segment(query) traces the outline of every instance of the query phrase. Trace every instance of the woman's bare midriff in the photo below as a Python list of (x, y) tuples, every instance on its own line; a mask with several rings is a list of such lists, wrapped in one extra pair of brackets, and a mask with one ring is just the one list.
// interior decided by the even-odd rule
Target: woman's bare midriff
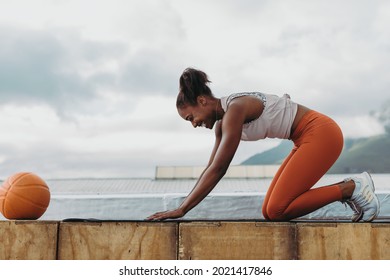
[(298, 104), (298, 107), (296, 116), (295, 116), (291, 130), (291, 135), (292, 135), (299, 123), (302, 118), (310, 109), (302, 105)]

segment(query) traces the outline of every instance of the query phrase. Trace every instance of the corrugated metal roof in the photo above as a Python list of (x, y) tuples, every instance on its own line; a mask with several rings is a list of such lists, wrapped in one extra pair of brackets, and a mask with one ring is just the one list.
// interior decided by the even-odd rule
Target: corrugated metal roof
[[(184, 179), (166, 179), (144, 178), (77, 178), (75, 179), (45, 179), (50, 189), (52, 195), (92, 195), (96, 194), (100, 195), (105, 194), (115, 195), (130, 194), (158, 194), (181, 193), (189, 193), (196, 183), (197, 179), (192, 178)], [(218, 184), (213, 191), (215, 193), (265, 193), (270, 185), (272, 178), (224, 178)], [(388, 174), (372, 174), (378, 192), (389, 193), (390, 189), (388, 181)], [(333, 174), (331, 175), (326, 175), (315, 185), (327, 185), (344, 180), (345, 174)]]
[[(59, 195), (70, 194), (74, 195), (105, 194), (157, 194), (180, 193), (186, 193), (190, 192), (198, 180), (192, 178), (186, 179), (165, 179), (143, 178), (81, 178), (79, 179), (54, 179), (46, 180), (53, 195)], [(224, 177), (212, 191), (216, 193), (240, 193), (242, 192), (249, 193), (253, 192), (258, 193), (266, 193), (273, 178), (226, 178)], [(372, 174), (378, 192), (389, 193), (390, 191), (387, 174)], [(315, 186), (323, 186), (342, 181), (346, 175), (344, 174), (327, 174)]]
[[(110, 178), (104, 179), (56, 179), (46, 180), (51, 192), (53, 195), (60, 194), (118, 194), (141, 194), (176, 193), (188, 193), (194, 186), (197, 180), (193, 179), (162, 179), (158, 180), (152, 179), (144, 179), (124, 178), (120, 179)], [(231, 193), (238, 192), (261, 192), (266, 191), (271, 179), (222, 179), (213, 191), (216, 192), (227, 192)]]

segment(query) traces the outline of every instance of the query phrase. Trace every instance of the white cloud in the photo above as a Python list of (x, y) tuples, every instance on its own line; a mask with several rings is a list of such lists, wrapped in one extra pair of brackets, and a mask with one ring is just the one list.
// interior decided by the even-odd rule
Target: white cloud
[(339, 123), (345, 137), (356, 138), (364, 137), (368, 137), (376, 135), (383, 134), (385, 131), (382, 125), (373, 116), (366, 114), (351, 116), (340, 117), (335, 120)]

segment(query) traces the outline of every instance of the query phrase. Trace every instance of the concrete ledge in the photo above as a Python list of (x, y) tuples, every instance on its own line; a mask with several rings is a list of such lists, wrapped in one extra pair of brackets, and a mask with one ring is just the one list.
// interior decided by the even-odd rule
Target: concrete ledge
[[(280, 165), (230, 165), (224, 177), (225, 179), (238, 178), (270, 178), (274, 176), (278, 169), (279, 169)], [(205, 166), (157, 166), (155, 173), (155, 179), (197, 179), (205, 169)]]
[(366, 260), (390, 260), (390, 222), (365, 223), (300, 221), (279, 223), (259, 221), (181, 221), (159, 222), (131, 221), (86, 221), (82, 222), (34, 221), (0, 221), (0, 259), (67, 259), (100, 260), (111, 259), (148, 260), (197, 259), (201, 260), (222, 259), (253, 259), (288, 260), (292, 259), (311, 260)]

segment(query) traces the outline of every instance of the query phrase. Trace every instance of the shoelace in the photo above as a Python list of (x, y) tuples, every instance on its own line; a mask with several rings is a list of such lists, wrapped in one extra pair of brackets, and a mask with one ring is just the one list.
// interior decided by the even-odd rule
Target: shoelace
[(360, 214), (361, 210), (353, 201), (348, 199), (349, 200), (346, 200), (342, 202), (345, 206), (346, 209), (347, 207), (347, 205), (351, 208), (354, 214)]
[(362, 210), (351, 200), (347, 199), (349, 200), (344, 200), (340, 202), (345, 206), (345, 209), (347, 209), (347, 204), (353, 212), (352, 219), (353, 222), (357, 222), (358, 221), (362, 218), (363, 214)]

